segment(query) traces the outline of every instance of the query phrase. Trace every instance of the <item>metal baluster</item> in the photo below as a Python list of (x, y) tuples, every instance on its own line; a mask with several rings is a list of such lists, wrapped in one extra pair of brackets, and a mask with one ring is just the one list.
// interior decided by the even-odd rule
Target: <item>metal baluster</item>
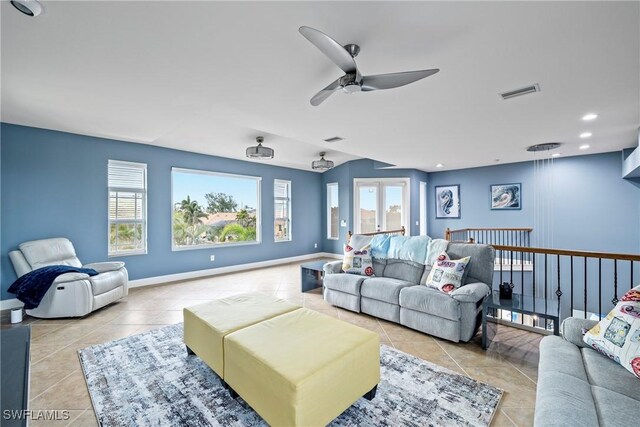
[(614, 297), (612, 300), (613, 305), (615, 306), (619, 300), (618, 301), (617, 294), (617, 279), (618, 281), (617, 274), (617, 259), (614, 259)]
[[(548, 304), (547, 299), (548, 278), (548, 256), (545, 252), (544, 257), (544, 284), (545, 288), (544, 289), (545, 309), (545, 313), (547, 313)], [(546, 322), (545, 324), (545, 330), (546, 328)]]
[(561, 320), (560, 317), (561, 301), (561, 297), (563, 293), (561, 289), (561, 274), (560, 269), (561, 271), (560, 260), (560, 255), (557, 255), (557, 289), (555, 293), (557, 297), (558, 311), (558, 319)]
[(510, 251), (510, 284), (513, 285), (513, 251)]
[(570, 291), (571, 295), (570, 308), (570, 316), (573, 316), (574, 293), (574, 275), (573, 256), (571, 256), (570, 259), (570, 284), (571, 288)]
[(501, 249), (500, 252), (500, 286), (503, 282), (503, 259), (502, 261), (503, 252)]
[[(521, 262), (520, 266), (521, 268), (521, 292), (524, 296), (525, 291), (524, 286), (524, 266)], [(522, 255), (525, 253), (521, 252), (521, 256)]]
[(599, 286), (598, 293), (599, 297), (598, 310), (598, 314), (599, 318), (602, 318), (601, 313), (602, 315), (602, 260), (600, 257), (598, 262), (599, 264), (598, 270), (599, 268)]
[(587, 279), (587, 258), (585, 255), (584, 260), (584, 319), (588, 318), (587, 317), (586, 315), (587, 311), (587, 301), (588, 289), (587, 284), (588, 286)]
[(634, 286), (634, 275), (633, 260), (631, 260), (630, 263), (630, 270), (631, 268), (630, 275), (630, 288), (631, 290)]
[(532, 278), (533, 298), (532, 296), (533, 304), (533, 310), (535, 313), (536, 291), (536, 266), (535, 268), (536, 254), (532, 252), (532, 268), (533, 266), (532, 274)]

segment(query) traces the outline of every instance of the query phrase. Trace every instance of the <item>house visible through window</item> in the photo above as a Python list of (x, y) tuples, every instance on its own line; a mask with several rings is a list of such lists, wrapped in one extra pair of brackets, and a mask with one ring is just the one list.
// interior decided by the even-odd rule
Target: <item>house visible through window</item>
[(109, 160), (108, 165), (108, 191), (109, 195), (108, 208), (109, 235), (108, 256), (118, 256), (138, 254), (145, 254), (147, 250), (147, 227), (146, 223), (147, 215), (146, 203), (147, 199), (147, 193), (146, 164)]
[(276, 179), (274, 182), (274, 239), (276, 242), (281, 241), (287, 241), (291, 240), (291, 182), (289, 181)]
[(261, 178), (208, 171), (174, 168), (172, 174), (172, 250), (179, 250), (205, 248), (210, 247), (260, 243), (260, 192)]
[(338, 183), (329, 183), (327, 186), (327, 238), (337, 240), (339, 235), (339, 188)]

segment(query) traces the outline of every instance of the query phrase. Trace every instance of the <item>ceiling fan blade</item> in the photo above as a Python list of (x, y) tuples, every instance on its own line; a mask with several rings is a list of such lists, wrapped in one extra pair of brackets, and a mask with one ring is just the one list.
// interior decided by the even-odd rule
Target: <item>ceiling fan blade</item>
[(318, 30), (305, 26), (299, 27), (299, 32), (313, 44), (347, 74), (351, 74), (355, 73), (357, 69), (356, 64), (354, 59), (345, 48), (329, 36)]
[(338, 89), (341, 87), (340, 82), (340, 78), (339, 78), (333, 82), (313, 96), (310, 101), (311, 105), (315, 106), (319, 105)]
[(362, 91), (368, 91), (394, 88), (406, 85), (427, 77), (437, 73), (440, 69), (431, 69), (429, 70), (424, 70), (404, 72), (384, 74), (365, 76), (362, 77), (362, 85), (361, 87)]

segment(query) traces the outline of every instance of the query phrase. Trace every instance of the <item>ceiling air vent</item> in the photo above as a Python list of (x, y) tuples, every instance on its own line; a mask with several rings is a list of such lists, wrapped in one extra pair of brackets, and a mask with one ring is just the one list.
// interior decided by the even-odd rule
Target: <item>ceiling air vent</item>
[(505, 100), (519, 96), (525, 95), (541, 91), (538, 83), (522, 88), (505, 92), (500, 94), (503, 100)]
[(325, 142), (332, 143), (338, 142), (344, 140), (344, 138), (337, 136), (332, 137), (327, 139), (324, 139)]

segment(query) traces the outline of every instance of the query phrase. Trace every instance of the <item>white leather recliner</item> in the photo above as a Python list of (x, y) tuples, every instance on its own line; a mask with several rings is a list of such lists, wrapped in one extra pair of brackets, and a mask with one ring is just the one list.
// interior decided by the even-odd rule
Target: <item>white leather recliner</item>
[(37, 308), (25, 311), (28, 315), (40, 318), (80, 317), (120, 299), (128, 294), (128, 274), (123, 262), (102, 262), (83, 265), (77, 257), (72, 243), (67, 238), (53, 238), (27, 242), (20, 244), (19, 249), (8, 253), (16, 273), (19, 277), (33, 270), (50, 265), (64, 265), (76, 267), (91, 268), (100, 273), (95, 276), (73, 272), (63, 274), (57, 277)]

